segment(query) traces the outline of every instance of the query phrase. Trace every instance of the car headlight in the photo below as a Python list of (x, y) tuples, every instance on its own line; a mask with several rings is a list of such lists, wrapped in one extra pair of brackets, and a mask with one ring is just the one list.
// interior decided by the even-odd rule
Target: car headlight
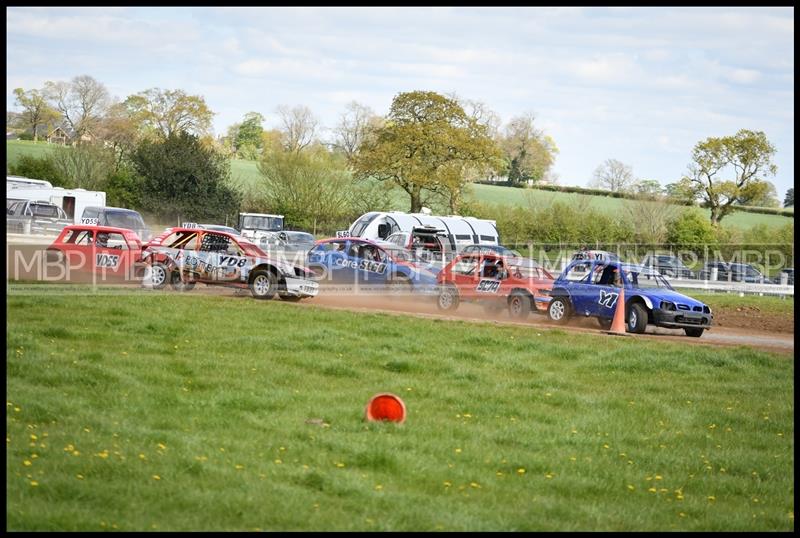
[(661, 301), (660, 305), (660, 309), (670, 311), (676, 311), (677, 309), (676, 304), (672, 302), (668, 301)]

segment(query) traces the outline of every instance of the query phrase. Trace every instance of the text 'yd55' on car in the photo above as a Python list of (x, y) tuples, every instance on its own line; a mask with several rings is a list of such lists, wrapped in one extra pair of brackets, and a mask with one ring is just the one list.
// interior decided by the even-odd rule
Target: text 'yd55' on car
[(651, 269), (641, 266), (615, 261), (592, 260), (588, 272), (578, 265), (586, 265), (585, 261), (576, 260), (569, 264), (553, 284), (548, 312), (549, 318), (558, 323), (564, 323), (573, 315), (597, 318), (602, 327), (609, 328), (613, 318), (621, 288), (624, 288), (626, 331), (633, 333), (643, 333), (649, 324), (667, 328), (682, 328), (688, 336), (699, 337), (711, 326), (713, 317), (710, 308), (701, 302), (675, 291), (664, 277)]
[(318, 283), (311, 279), (312, 274), (304, 267), (291, 264), (279, 259), (270, 257), (257, 246), (241, 237), (229, 233), (196, 228), (177, 227), (168, 229), (146, 246), (142, 258), (149, 266), (144, 284), (157, 289), (163, 288), (168, 282), (176, 290), (189, 290), (198, 282), (250, 290), (254, 297), (260, 299), (271, 299), (276, 293), (282, 300), (293, 301), (316, 296), (319, 289)]

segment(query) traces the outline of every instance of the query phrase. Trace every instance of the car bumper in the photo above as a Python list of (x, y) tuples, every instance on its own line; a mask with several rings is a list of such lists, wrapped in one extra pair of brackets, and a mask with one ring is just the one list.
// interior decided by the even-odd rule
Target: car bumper
[(287, 295), (305, 297), (313, 297), (319, 294), (319, 283), (312, 280), (299, 278), (285, 277), (285, 290), (281, 290)]
[(690, 327), (707, 329), (711, 327), (713, 316), (711, 313), (692, 312), (680, 310), (676, 311), (657, 309), (653, 309), (654, 324), (661, 327), (670, 328), (685, 328)]

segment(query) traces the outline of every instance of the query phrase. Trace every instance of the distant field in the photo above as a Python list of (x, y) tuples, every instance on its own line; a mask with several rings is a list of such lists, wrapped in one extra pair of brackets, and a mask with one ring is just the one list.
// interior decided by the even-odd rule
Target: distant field
[[(535, 203), (551, 203), (555, 202), (570, 203), (584, 203), (591, 207), (612, 213), (619, 213), (628, 201), (616, 198), (569, 193), (552, 192), (532, 189), (520, 189), (508, 187), (478, 184), (472, 184), (466, 197), (485, 203), (526, 206), (531, 199)], [(737, 212), (725, 218), (724, 222), (744, 229), (763, 223), (768, 226), (781, 226), (788, 222), (793, 223), (793, 218), (775, 215), (741, 212)], [(237, 185), (248, 186), (260, 181), (256, 161), (233, 159), (231, 163), (231, 178)], [(8, 163), (14, 162), (22, 152), (39, 156), (48, 150), (50, 146), (43, 142), (36, 144), (24, 141), (7, 141)], [(409, 203), (407, 195), (398, 189), (395, 198), (395, 209), (406, 211)], [(437, 211), (443, 208), (433, 207)]]
[[(321, 531), (790, 531), (794, 530), (794, 364), (793, 359), (744, 347), (723, 348), (541, 329), (337, 311), (244, 297), (133, 291), (123, 292), (12, 284), (7, 289), (6, 527), (14, 531)], [(405, 425), (366, 423), (362, 417), (367, 399), (379, 392), (392, 392), (404, 399), (409, 413)]]

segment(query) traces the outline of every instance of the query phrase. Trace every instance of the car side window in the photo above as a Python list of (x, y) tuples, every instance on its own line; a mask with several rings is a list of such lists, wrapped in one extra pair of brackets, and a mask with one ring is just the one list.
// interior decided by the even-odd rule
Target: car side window
[(453, 267), (453, 272), (458, 274), (465, 275), (470, 275), (474, 274), (478, 262), (478, 258), (472, 257), (460, 259)]
[(129, 250), (129, 247), (125, 238), (121, 233), (108, 232), (107, 247), (119, 250)]

